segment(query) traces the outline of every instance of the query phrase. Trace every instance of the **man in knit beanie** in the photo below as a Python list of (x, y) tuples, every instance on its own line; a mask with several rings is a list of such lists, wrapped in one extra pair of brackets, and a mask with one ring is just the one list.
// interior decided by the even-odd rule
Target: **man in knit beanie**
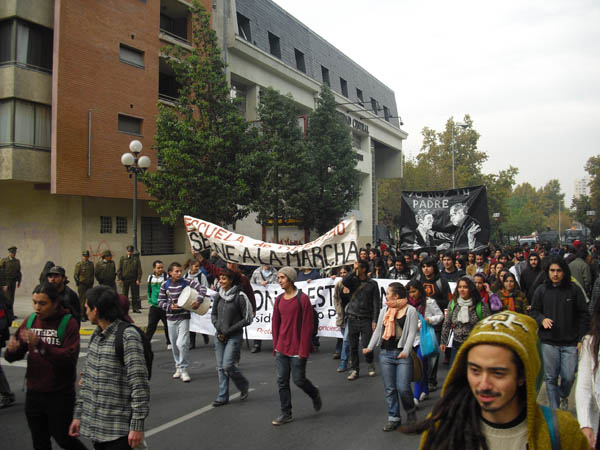
[(441, 398), (424, 421), (411, 427), (403, 427), (402, 432), (423, 433), (419, 449), (465, 449), (470, 448), (507, 449), (526, 448), (530, 450), (549, 449), (589, 449), (589, 445), (576, 420), (569, 412), (551, 409), (536, 403), (537, 390), (541, 366), (539, 355), (536, 322), (531, 317), (509, 311), (503, 311), (480, 320), (459, 350), (454, 363), (445, 381)]
[(281, 410), (281, 414), (271, 422), (276, 426), (282, 425), (293, 421), (290, 384), (290, 373), (295, 384), (312, 399), (314, 410), (318, 412), (322, 406), (320, 392), (306, 376), (306, 366), (311, 347), (313, 327), (313, 310), (308, 296), (297, 289), (294, 284), (297, 278), (295, 269), (288, 267), (282, 267), (278, 273), (278, 282), (284, 293), (276, 298), (273, 309), (272, 319), (273, 352), (276, 359), (277, 383), (278, 384)]

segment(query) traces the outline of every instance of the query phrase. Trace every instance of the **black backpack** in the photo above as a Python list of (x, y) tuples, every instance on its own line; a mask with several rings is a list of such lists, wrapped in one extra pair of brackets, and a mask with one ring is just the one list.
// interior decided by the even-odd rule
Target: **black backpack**
[[(313, 319), (313, 325), (312, 338), (318, 334), (319, 320), (319, 314), (315, 307), (311, 304)], [(299, 324), (298, 330), (300, 333), (301, 327), (301, 323), (303, 315), (302, 305), (300, 299), (302, 291), (298, 289), (296, 298), (300, 312), (298, 319)], [(279, 307), (279, 303), (284, 294), (282, 292), (276, 299), (275, 308), (280, 317)]]
[[(150, 340), (147, 337), (143, 330), (136, 326), (126, 321), (121, 321), (117, 327), (115, 338), (115, 352), (120, 362), (123, 366), (125, 365), (124, 358), (124, 352), (123, 333), (126, 328), (131, 327), (137, 331), (141, 339), (144, 351), (144, 357), (148, 373), (148, 379), (151, 379), (152, 371), (152, 365), (154, 357)], [(97, 333), (94, 333), (90, 342), (91, 343)]]

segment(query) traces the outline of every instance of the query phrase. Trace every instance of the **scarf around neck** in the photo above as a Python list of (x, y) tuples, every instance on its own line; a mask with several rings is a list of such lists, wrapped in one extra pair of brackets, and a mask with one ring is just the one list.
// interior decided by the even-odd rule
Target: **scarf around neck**
[(402, 308), (389, 308), (386, 312), (383, 320), (383, 324), (385, 328), (382, 338), (385, 340), (388, 340), (396, 335), (396, 325), (395, 320), (401, 318), (403, 312), (408, 308), (408, 304)]
[(472, 299), (466, 299), (458, 298), (457, 305), (458, 303), (458, 313), (457, 320), (462, 323), (469, 323), (469, 309), (473, 304)]

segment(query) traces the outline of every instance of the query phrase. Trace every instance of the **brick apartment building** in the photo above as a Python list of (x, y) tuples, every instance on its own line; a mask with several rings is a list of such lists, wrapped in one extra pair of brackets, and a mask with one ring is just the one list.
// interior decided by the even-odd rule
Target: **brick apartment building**
[[(5, 0), (0, 3), (0, 218), (0, 254), (11, 245), (18, 246), (25, 279), (19, 295), (29, 295), (46, 260), (65, 266), (70, 276), (82, 249), (89, 249), (95, 261), (104, 249), (111, 249), (118, 259), (132, 239), (132, 181), (119, 161), (132, 139), (139, 139), (152, 160), (151, 171), (156, 169), (156, 152), (152, 149), (158, 101), (170, 103), (177, 96), (172, 72), (160, 56), (160, 48), (172, 44), (190, 47), (189, 3), (183, 0), (105, 0), (99, 3), (82, 0)], [(359, 219), (361, 239), (370, 241), (376, 213), (376, 178), (400, 176), (401, 146), (406, 134), (400, 130), (393, 91), (269, 0), (202, 0), (210, 12), (228, 64), (228, 74), (234, 94), (243, 97), (247, 120), (255, 119), (260, 87), (272, 86), (284, 93), (290, 92), (297, 101), (299, 114), (307, 114), (314, 106), (321, 82), (330, 84), (344, 113), (360, 159), (362, 196), (353, 214)], [(189, 246), (182, 226), (165, 227), (148, 204), (148, 197), (140, 183), (138, 209), (139, 246), (146, 275), (156, 257), (168, 262), (185, 258)], [(261, 228), (251, 217), (237, 225), (237, 230), (260, 238)], [(289, 229), (289, 236), (294, 238), (300, 230)]]

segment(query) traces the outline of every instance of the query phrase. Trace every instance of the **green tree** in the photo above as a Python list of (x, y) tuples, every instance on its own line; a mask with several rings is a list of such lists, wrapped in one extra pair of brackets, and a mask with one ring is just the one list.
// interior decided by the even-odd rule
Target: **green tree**
[(344, 122), (343, 118), (337, 113), (335, 99), (331, 89), (323, 83), (315, 110), (309, 115), (307, 136), (306, 143), (311, 160), (311, 182), (305, 199), (307, 203), (303, 205), (302, 219), (306, 228), (315, 229), (319, 234), (323, 234), (336, 225), (344, 215), (356, 205), (360, 194), (359, 171), (355, 168), (358, 160), (357, 155), (352, 149), (350, 133)]
[(482, 182), (482, 165), (489, 158), (485, 152), (478, 150), (479, 133), (473, 127), (473, 122), (469, 115), (465, 115), (463, 122), (465, 126), (458, 126), (451, 117), (447, 122), (443, 132), (438, 132), (425, 126), (422, 132), (423, 140), (421, 151), (417, 157), (417, 169), (426, 175), (431, 190), (448, 189), (452, 187), (452, 153), (454, 148), (455, 162), (455, 187), (463, 187), (475, 185)]
[(179, 96), (174, 107), (160, 104), (155, 139), (160, 169), (155, 172), (145, 174), (143, 180), (148, 191), (156, 200), (150, 202), (164, 221), (172, 224), (187, 214), (220, 224), (231, 224), (248, 214), (247, 206), (252, 190), (252, 179), (239, 177), (241, 160), (254, 149), (256, 132), (248, 130), (248, 126), (231, 97), (215, 32), (210, 25), (210, 16), (199, 2), (195, 0), (190, 10), (192, 17), (191, 21), (193, 50), (189, 51), (180, 46), (170, 46), (163, 49), (174, 72), (179, 86)]
[(261, 93), (261, 101), (259, 107), (260, 134), (259, 145), (261, 151), (248, 155), (244, 169), (254, 173), (257, 179), (257, 187), (250, 204), (252, 210), (258, 213), (258, 222), (265, 224), (273, 220), (275, 242), (279, 242), (279, 221), (301, 218), (302, 208), (307, 202), (307, 193), (314, 180), (311, 172), (312, 162), (298, 125), (296, 106), (291, 96), (284, 96), (272, 88), (266, 88)]
[[(512, 166), (507, 169), (501, 170), (496, 174), (488, 174), (483, 176), (483, 184), (485, 184), (487, 189), (488, 207), (489, 214), (491, 215), (490, 224), (490, 234), (491, 238), (499, 242), (503, 241), (502, 234), (502, 225), (508, 218), (509, 207), (508, 202), (511, 196), (516, 177), (518, 173), (518, 169)], [(499, 214), (496, 216), (493, 214)]]

